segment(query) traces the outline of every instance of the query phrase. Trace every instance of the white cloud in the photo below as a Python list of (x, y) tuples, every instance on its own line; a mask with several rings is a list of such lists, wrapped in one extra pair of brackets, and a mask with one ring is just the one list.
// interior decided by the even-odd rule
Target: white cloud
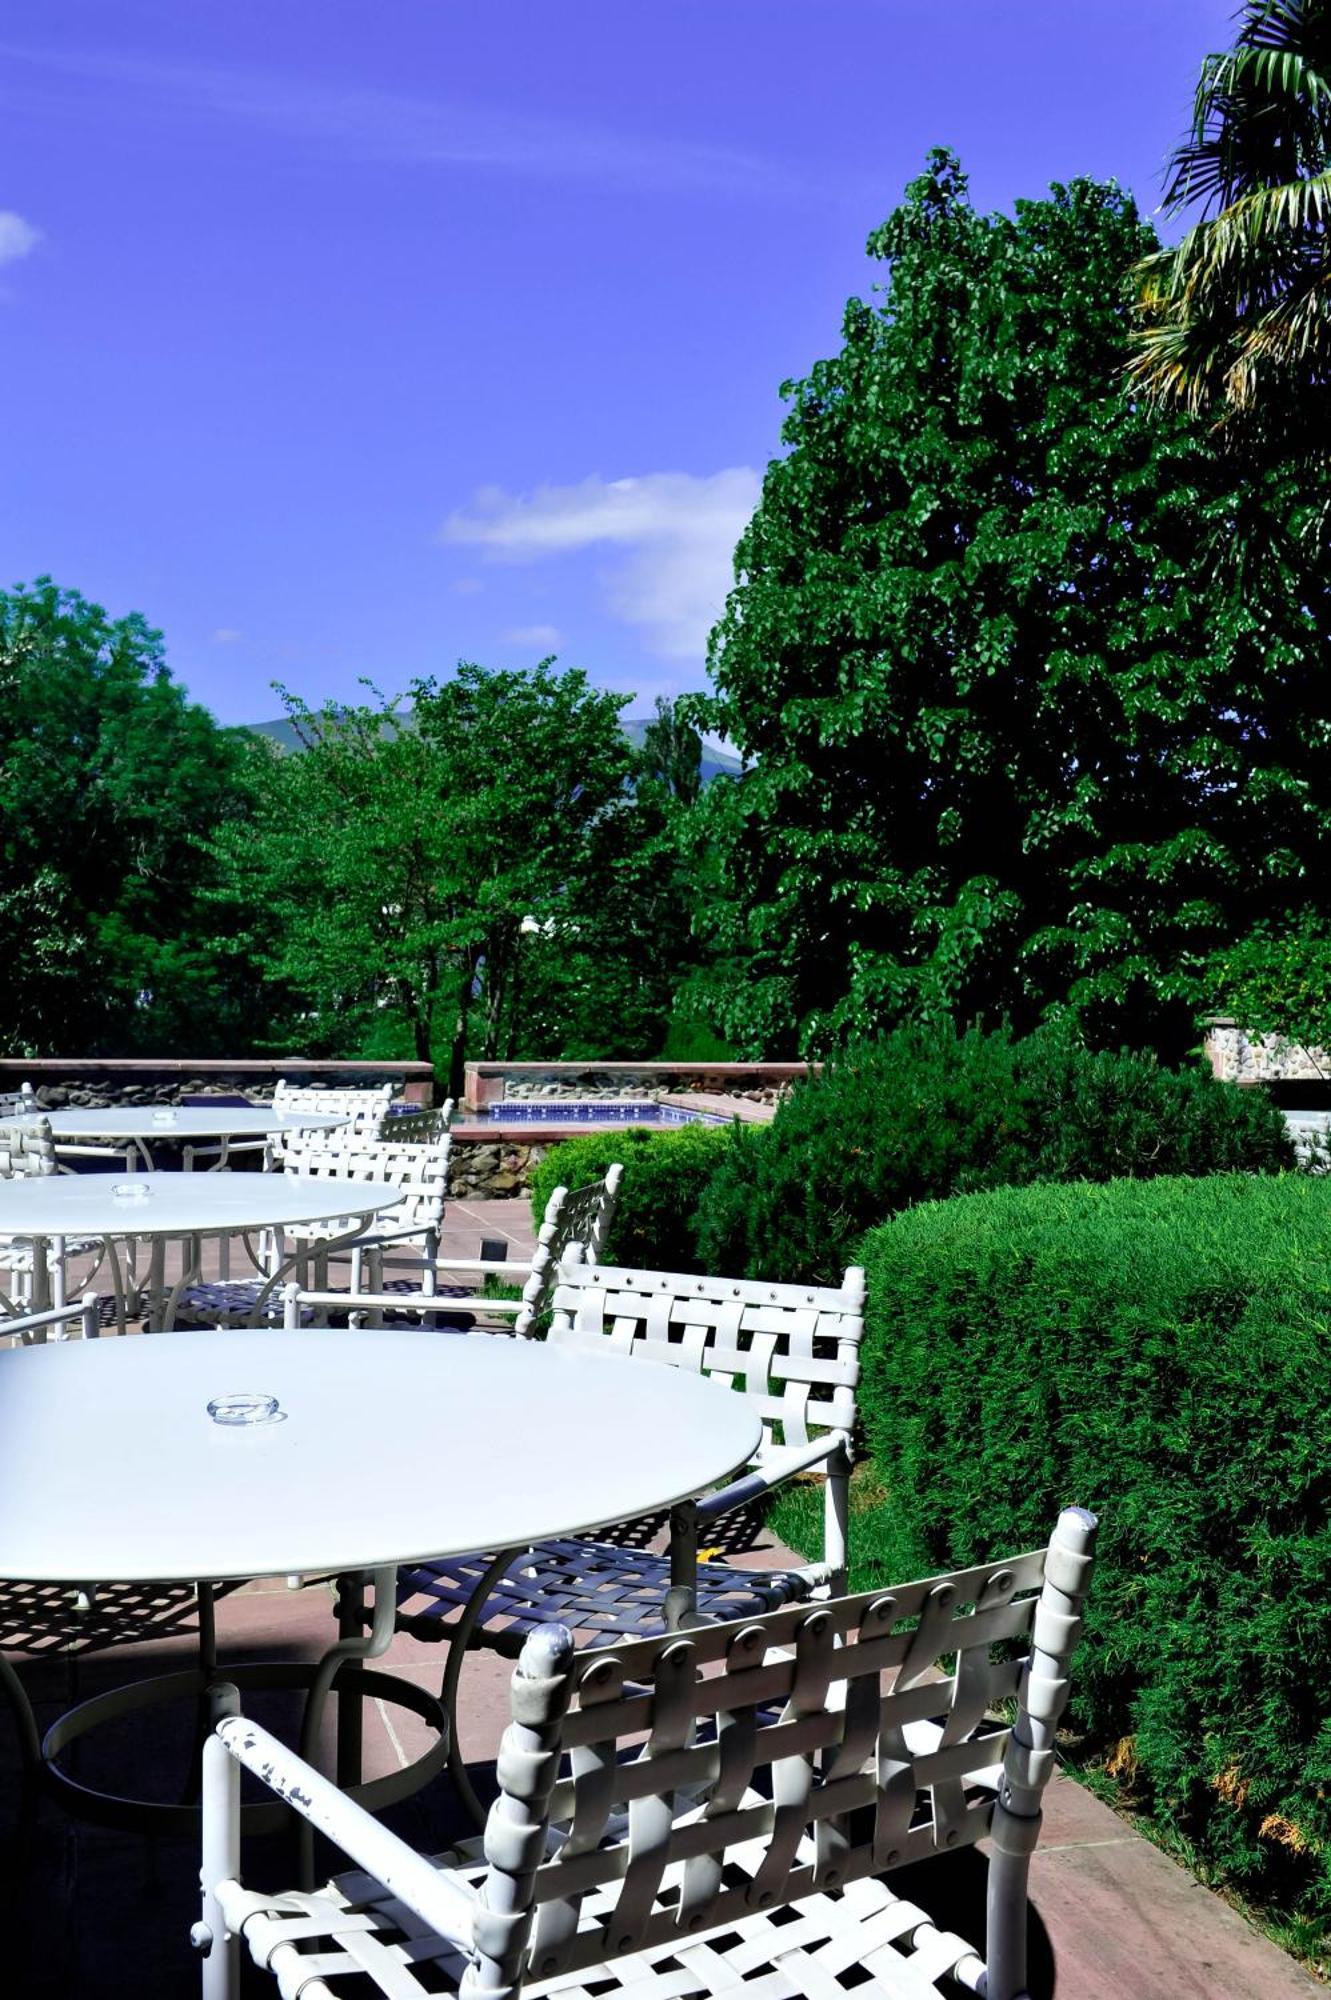
[(31, 253), (41, 239), (41, 232), (12, 210), (0, 210), (0, 265), (22, 259)]
[(560, 644), (562, 635), (556, 625), (545, 623), (538, 623), (527, 626), (516, 627), (505, 631), (501, 636), (503, 642), (514, 646), (539, 648), (551, 651)]
[(216, 630), (213, 634), (213, 643), (219, 645), (233, 644), (242, 640), (243, 634), (239, 629), (223, 627)]
[(481, 489), (470, 508), (452, 513), (442, 531), (444, 541), (478, 547), (493, 560), (527, 563), (601, 546), (621, 549), (624, 556), (601, 575), (608, 610), (624, 623), (642, 628), (647, 646), (665, 660), (698, 660), (731, 585), (733, 549), (756, 504), (762, 480), (758, 470), (740, 465), (708, 476), (666, 472), (608, 481), (594, 475), (576, 484), (542, 486), (530, 495), (512, 495), (500, 488)]
[(484, 585), (479, 579), (468, 576), (463, 576), (454, 580), (451, 587), (454, 593), (460, 595), (473, 595), (484, 591)]

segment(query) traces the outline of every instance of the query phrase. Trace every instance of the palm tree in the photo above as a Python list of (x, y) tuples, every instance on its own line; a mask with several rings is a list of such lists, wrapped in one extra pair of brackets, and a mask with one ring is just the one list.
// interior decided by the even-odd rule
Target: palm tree
[(1331, 0), (1245, 0), (1235, 46), (1204, 60), (1189, 134), (1172, 156), (1163, 209), (1171, 215), (1201, 204), (1202, 215), (1177, 246), (1152, 255), (1138, 268), (1140, 321), (1130, 374), (1153, 398), (1220, 418), (1299, 428), (1314, 445), (1313, 427), (1325, 417), (1331, 375)]

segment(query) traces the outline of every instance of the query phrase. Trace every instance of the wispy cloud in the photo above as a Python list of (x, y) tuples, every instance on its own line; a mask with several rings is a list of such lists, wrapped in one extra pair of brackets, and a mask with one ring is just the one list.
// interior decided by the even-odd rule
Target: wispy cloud
[(154, 101), (161, 111), (214, 116), (267, 128), (305, 146), (368, 159), (426, 166), (460, 166), (597, 181), (649, 191), (694, 191), (795, 200), (808, 198), (810, 181), (769, 156), (667, 136), (659, 138), (475, 102), (345, 86), (301, 75), (167, 62), (137, 55), (0, 42), (0, 56), (53, 76), (74, 76), (113, 84), (139, 120)]
[(482, 489), (469, 508), (451, 514), (442, 531), (444, 541), (478, 547), (493, 560), (528, 563), (601, 547), (617, 548), (625, 553), (600, 578), (610, 614), (627, 624), (641, 628), (648, 648), (666, 660), (699, 660), (731, 584), (733, 547), (756, 506), (762, 475), (741, 465), (707, 476), (665, 472), (610, 481), (594, 476), (572, 485), (545, 485), (529, 495), (512, 495), (500, 488)]
[(0, 265), (17, 261), (29, 255), (41, 240), (41, 232), (13, 210), (0, 210)]
[(243, 638), (243, 633), (235, 628), (223, 627), (215, 630), (212, 636), (212, 643), (216, 645), (228, 645), (240, 642)]
[(537, 623), (532, 625), (515, 627), (504, 631), (501, 636), (503, 642), (516, 647), (526, 647), (553, 650), (561, 643), (562, 636), (560, 630), (552, 624)]

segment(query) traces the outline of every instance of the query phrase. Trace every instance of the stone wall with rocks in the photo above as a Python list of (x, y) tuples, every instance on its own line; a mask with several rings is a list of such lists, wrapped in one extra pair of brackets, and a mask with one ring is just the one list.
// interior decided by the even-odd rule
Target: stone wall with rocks
[(1326, 1082), (1331, 1079), (1331, 1053), (1317, 1048), (1307, 1048), (1276, 1037), (1251, 1036), (1231, 1022), (1217, 1022), (1209, 1026), (1203, 1047), (1218, 1080), (1236, 1083)]
[(538, 1144), (491, 1143), (454, 1140), (450, 1155), (449, 1194), (454, 1199), (519, 1198), (529, 1190), (532, 1171), (545, 1156), (549, 1146)]
[[(130, 1107), (149, 1104), (181, 1104), (186, 1098), (243, 1097), (256, 1104), (271, 1102), (276, 1088), (277, 1076), (258, 1076), (242, 1070), (232, 1075), (215, 1071), (192, 1077), (175, 1074), (130, 1078), (113, 1073), (43, 1080), (37, 1071), (30, 1077), (38, 1103), (45, 1109)], [(374, 1088), (388, 1079), (381, 1075), (360, 1075), (342, 1070), (325, 1075), (312, 1068), (301, 1071), (289, 1079), (299, 1087)], [(24, 1078), (16, 1071), (14, 1081), (0, 1083), (0, 1089), (16, 1088)], [(400, 1078), (395, 1096), (402, 1094)]]

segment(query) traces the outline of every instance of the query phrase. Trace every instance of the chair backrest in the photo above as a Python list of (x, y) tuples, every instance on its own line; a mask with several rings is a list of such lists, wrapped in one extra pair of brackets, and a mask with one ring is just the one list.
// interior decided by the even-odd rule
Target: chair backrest
[(33, 1088), (29, 1082), (23, 1082), (17, 1092), (0, 1092), (0, 1124), (7, 1118), (33, 1115), (40, 1110)]
[(59, 1169), (49, 1120), (42, 1118), (31, 1124), (0, 1126), (0, 1178), (44, 1177), (54, 1175)]
[(626, 1269), (566, 1259), (559, 1267), (554, 1290), (550, 1340), (594, 1348), (601, 1343), (620, 1353), (705, 1373), (753, 1398), (763, 1421), (764, 1442), (801, 1445), (832, 1430), (850, 1435), (854, 1425), (864, 1310), (864, 1272), (849, 1268), (839, 1289)]
[[(447, 1136), (431, 1144), (392, 1144), (347, 1134), (341, 1129), (286, 1137), (280, 1155), (283, 1172), (336, 1181), (377, 1181), (390, 1183), (400, 1193), (392, 1204), (379, 1212), (375, 1225), (388, 1229), (436, 1235), (441, 1227), (446, 1196), (451, 1141)], [(314, 1240), (343, 1232), (349, 1225), (344, 1217), (331, 1217), (313, 1225), (284, 1225), (284, 1235), (296, 1240)]]
[(376, 1131), (387, 1110), (392, 1094), (392, 1084), (366, 1089), (325, 1088), (314, 1086), (296, 1086), (280, 1078), (275, 1087), (273, 1103), (276, 1110), (286, 1115), (297, 1116), (303, 1113), (346, 1116), (350, 1122), (340, 1129), (348, 1133), (369, 1135)]
[(448, 1134), (455, 1105), (454, 1098), (447, 1098), (440, 1106), (432, 1108), (390, 1105), (381, 1120), (375, 1137), (379, 1143), (427, 1143), (441, 1140)]
[(577, 1261), (593, 1265), (600, 1261), (613, 1215), (623, 1171), (621, 1163), (612, 1164), (603, 1179), (572, 1190), (560, 1185), (552, 1191), (537, 1238), (530, 1273), (523, 1289), (521, 1308), (515, 1319), (514, 1330), (518, 1335), (527, 1335), (552, 1301), (560, 1263)]
[[(513, 1682), (513, 1715), (498, 1762), (502, 1792), (487, 1820), (484, 1904), (496, 1922), (477, 1921), (479, 1957), (462, 1990), (513, 1992), (525, 1975), (540, 1980), (690, 1937), (993, 1835), (987, 1938), (991, 1992), (1015, 1993), (1011, 1955), (1024, 1939), (1026, 1873), (1091, 1574), (1096, 1519), (1078, 1508), (1061, 1513), (1048, 1549), (899, 1587), (577, 1654), (564, 1628), (548, 1625), (529, 1638)], [(1015, 1722), (993, 1720), (999, 1705), (1016, 1702)]]

